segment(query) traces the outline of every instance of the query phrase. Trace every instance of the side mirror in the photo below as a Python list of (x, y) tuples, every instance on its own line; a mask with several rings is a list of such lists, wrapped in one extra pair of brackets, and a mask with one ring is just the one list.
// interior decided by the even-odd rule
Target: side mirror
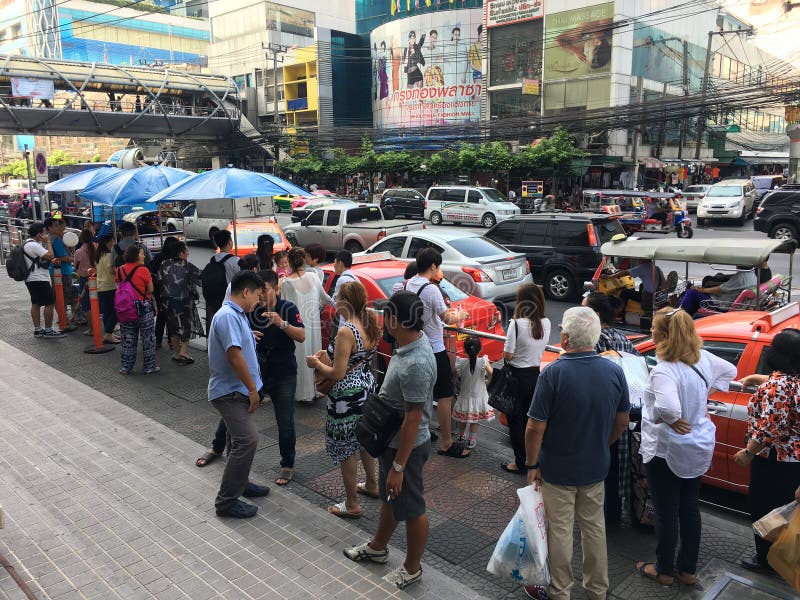
[(300, 221), (301, 226), (306, 227), (308, 226), (308, 218), (305, 218)]

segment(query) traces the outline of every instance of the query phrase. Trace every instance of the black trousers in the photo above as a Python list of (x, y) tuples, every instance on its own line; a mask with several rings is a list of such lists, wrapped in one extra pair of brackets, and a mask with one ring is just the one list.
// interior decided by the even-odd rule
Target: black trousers
[(523, 470), (526, 461), (525, 440), (525, 431), (528, 419), (528, 413), (532, 400), (533, 394), (540, 372), (539, 367), (533, 367), (523, 368), (511, 367), (516, 381), (516, 398), (514, 414), (506, 414), (510, 439), (517, 467)]
[[(774, 509), (791, 502), (794, 498), (794, 493), (800, 483), (800, 463), (794, 462), (779, 462), (775, 451), (771, 450), (768, 458), (754, 457), (752, 462), (750, 471), (751, 475), (748, 500), (752, 523), (756, 521)], [(767, 565), (767, 556), (771, 543), (754, 534), (757, 561), (762, 564)]]

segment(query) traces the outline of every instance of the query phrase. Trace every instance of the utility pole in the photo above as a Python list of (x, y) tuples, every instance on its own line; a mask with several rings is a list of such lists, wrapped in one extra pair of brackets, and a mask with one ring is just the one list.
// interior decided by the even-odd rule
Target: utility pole
[[(37, 214), (34, 193), (34, 189), (32, 181), (32, 177), (30, 159), (30, 152), (27, 144), (24, 144), (24, 155), (26, 163), (28, 184), (29, 184), (29, 193), (28, 195), (31, 205), (33, 220), (37, 220)], [(44, 211), (40, 201), (40, 207), (41, 217), (43, 218)]]
[(267, 59), (270, 53), (272, 54), (274, 93), (273, 117), (275, 129), (275, 134), (273, 168), (273, 173), (275, 173), (276, 165), (279, 159), (279, 133), (278, 94), (277, 67), (279, 62), (283, 63), (283, 57), (278, 55), (285, 54), (291, 47), (280, 44), (270, 42), (265, 46), (262, 42), (262, 49), (267, 50)]
[[(688, 68), (688, 42), (683, 39), (682, 83), (685, 98), (689, 93)], [(681, 119), (680, 126), (679, 138), (678, 157), (681, 160), (683, 147), (686, 139), (686, 133), (687, 121), (685, 116)]]
[[(634, 189), (638, 189), (638, 179), (639, 169), (638, 152), (640, 133), (640, 123), (637, 122), (633, 130), (632, 153), (632, 158), (634, 165), (634, 179), (633, 183)], [(637, 104), (640, 108), (643, 98), (643, 80), (642, 76), (637, 76), (636, 93)]]

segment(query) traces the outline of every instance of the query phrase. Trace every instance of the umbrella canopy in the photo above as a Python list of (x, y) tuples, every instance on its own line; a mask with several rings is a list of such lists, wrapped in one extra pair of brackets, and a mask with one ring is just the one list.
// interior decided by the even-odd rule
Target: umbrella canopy
[(154, 165), (131, 170), (122, 170), (110, 176), (97, 179), (79, 193), (80, 196), (91, 201), (96, 204), (112, 206), (131, 206), (150, 201), (150, 198), (158, 192), (180, 181), (191, 177), (193, 173), (184, 170)]
[(150, 202), (194, 201), (243, 198), (272, 196), (286, 194), (307, 194), (307, 192), (285, 180), (269, 175), (269, 180), (265, 174), (229, 167), (204, 172), (186, 180), (177, 183), (150, 198)]
[(102, 165), (97, 167), (75, 173), (53, 182), (46, 185), (45, 188), (47, 192), (63, 192), (78, 191), (82, 190), (92, 183), (96, 179), (102, 179), (122, 170), (110, 165)]

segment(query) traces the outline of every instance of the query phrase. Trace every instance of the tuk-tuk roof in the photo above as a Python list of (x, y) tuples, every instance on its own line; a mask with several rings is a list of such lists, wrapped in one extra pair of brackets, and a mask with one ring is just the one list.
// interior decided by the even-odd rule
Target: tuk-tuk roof
[(736, 265), (755, 267), (768, 260), (769, 256), (774, 252), (791, 253), (797, 248), (797, 242), (792, 240), (724, 238), (716, 239), (645, 239), (630, 237), (622, 240), (606, 242), (601, 247), (602, 254), (606, 256), (635, 258), (649, 260), (662, 260), (713, 264)]
[(624, 190), (614, 189), (583, 189), (583, 195), (591, 195), (598, 194), (603, 196), (616, 197), (650, 198), (665, 199), (674, 198), (677, 194), (669, 192), (643, 191)]

